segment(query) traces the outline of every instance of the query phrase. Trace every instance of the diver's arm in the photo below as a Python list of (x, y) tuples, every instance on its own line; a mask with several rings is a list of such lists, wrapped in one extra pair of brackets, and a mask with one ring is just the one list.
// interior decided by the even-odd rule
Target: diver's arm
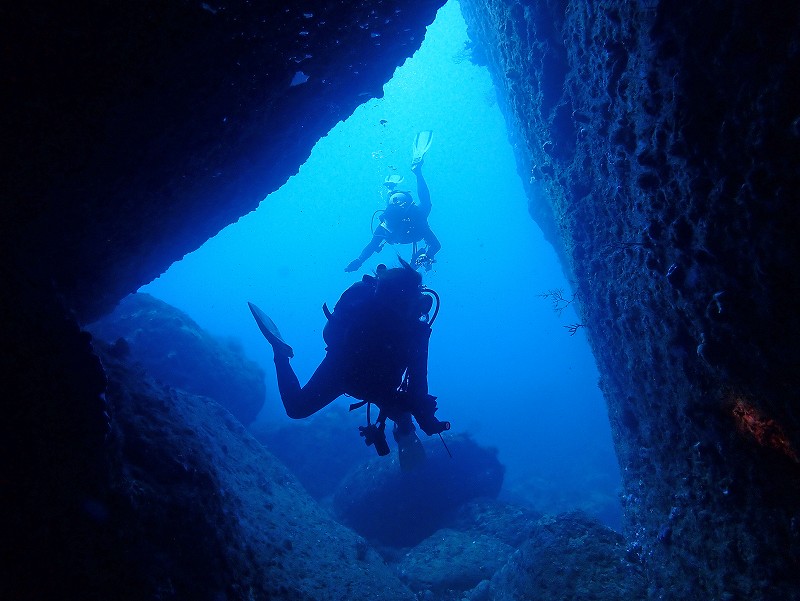
[(412, 171), (415, 173), (417, 180), (417, 189), (419, 200), (419, 206), (422, 211), (426, 219), (431, 211), (432, 206), (430, 192), (422, 173), (422, 163), (418, 163), (412, 167)]
[(373, 254), (379, 250), (381, 245), (385, 238), (383, 236), (373, 235), (372, 239), (362, 251), (359, 257), (349, 263), (345, 268), (345, 272), (350, 272), (355, 271), (360, 268), (363, 263)]
[(414, 345), (408, 367), (408, 390), (411, 399), (415, 399), (419, 400), (427, 398), (428, 392), (428, 358), (431, 329), (428, 325), (422, 322), (418, 322), (413, 325), (419, 328), (414, 334)]
[(427, 247), (425, 254), (431, 260), (437, 252), (441, 249), (441, 244), (438, 239), (429, 227), (423, 239), (426, 243)]
[(429, 340), (431, 333), (431, 328), (427, 323), (417, 322), (420, 327), (416, 334), (416, 345), (408, 369), (408, 390), (409, 396), (407, 405), (421, 429), (428, 435), (434, 435), (450, 429), (450, 423), (441, 421), (434, 415), (437, 410), (436, 398), (428, 393), (427, 370)]

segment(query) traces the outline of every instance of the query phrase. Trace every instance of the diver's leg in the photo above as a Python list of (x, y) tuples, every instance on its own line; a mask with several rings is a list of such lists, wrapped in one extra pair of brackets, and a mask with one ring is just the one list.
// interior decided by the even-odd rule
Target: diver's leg
[(330, 403), (345, 392), (341, 379), (342, 369), (327, 355), (305, 386), (301, 387), (298, 379), (287, 357), (275, 354), (275, 363), (278, 387), (287, 415), (294, 419), (300, 419), (310, 416)]
[(395, 437), (407, 435), (415, 431), (415, 427), (412, 421), (412, 416), (410, 412), (404, 412), (397, 415), (393, 430)]
[(423, 446), (415, 431), (415, 428), (411, 419), (411, 414), (407, 412), (403, 412), (398, 417), (393, 429), (393, 436), (398, 446), (400, 467), (402, 471), (409, 471), (420, 465), (425, 459), (425, 451)]

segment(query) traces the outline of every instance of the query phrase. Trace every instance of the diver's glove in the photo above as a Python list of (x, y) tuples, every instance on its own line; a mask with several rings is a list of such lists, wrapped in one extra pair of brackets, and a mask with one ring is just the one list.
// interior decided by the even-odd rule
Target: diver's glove
[(344, 271), (347, 272), (351, 272), (356, 271), (360, 268), (363, 263), (363, 262), (358, 259), (356, 259), (352, 261), (345, 267)]
[(414, 267), (423, 267), (427, 273), (432, 269), (432, 265), (436, 260), (431, 256), (429, 256), (423, 252), (416, 257), (414, 263)]
[(431, 436), (450, 429), (450, 422), (446, 421), (441, 421), (434, 415), (438, 408), (435, 401), (437, 397), (428, 394), (423, 398), (416, 399), (406, 398), (407, 406), (420, 427), (427, 435)]

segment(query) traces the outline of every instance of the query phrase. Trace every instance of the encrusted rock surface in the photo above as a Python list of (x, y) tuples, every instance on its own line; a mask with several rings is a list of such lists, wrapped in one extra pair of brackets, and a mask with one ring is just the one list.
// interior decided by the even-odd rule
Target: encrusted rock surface
[(396, 568), (399, 576), (415, 593), (433, 595), (438, 599), (459, 598), (463, 593), (472, 589), (484, 580), (490, 579), (496, 571), (503, 567), (515, 549), (492, 536), (444, 529), (435, 533), (417, 545), (403, 556)]
[(481, 498), (461, 505), (450, 517), (447, 524), (450, 528), (479, 535), (485, 535), (495, 538), (513, 547), (518, 547), (527, 540), (535, 528), (535, 524), (542, 516), (530, 508), (497, 501), (493, 499)]
[[(106, 503), (96, 502), (104, 510), (103, 522), (94, 535), (107, 545), (115, 537), (125, 562), (109, 565), (127, 586), (112, 598), (243, 599), (343, 599), (363, 597), (374, 599), (414, 599), (410, 593), (359, 536), (335, 522), (305, 492), (291, 473), (262, 447), (229, 412), (211, 399), (164, 387), (106, 356), (103, 363), (109, 378), (107, 397), (112, 428), (107, 443), (111, 484)], [(111, 571), (103, 575), (112, 584), (115, 574)]]
[[(441, 529), (390, 562), (400, 577), (422, 600), (455, 601), (521, 601), (525, 600), (558, 601), (565, 599), (605, 601), (639, 601), (646, 596), (646, 583), (641, 567), (627, 560), (623, 537), (582, 512), (570, 512), (519, 523), (520, 509), (493, 502), (490, 509), (484, 502), (482, 509), (463, 513), (457, 529)], [(488, 510), (494, 518), (488, 532), (484, 525)], [(521, 527), (521, 533), (511, 531), (515, 521)]]
[(471, 601), (491, 600), (496, 601), (521, 601), (529, 599), (540, 601), (560, 601), (566, 599), (608, 601), (635, 601), (645, 597), (646, 583), (642, 570), (625, 559), (624, 537), (579, 512), (556, 516), (547, 516), (539, 520), (529, 538), (488, 583), (478, 587), (467, 597)]
[(798, 598), (800, 549), (800, 419), (795, 407), (800, 376), (800, 318), (794, 306), (800, 284), (797, 268), (800, 132), (796, 100), (800, 86), (800, 8), (793, 2), (772, 2), (768, 7), (745, 2), (616, 2), (463, 0), (471, 32), (498, 85), (517, 150), (521, 175), (530, 184), (531, 212), (561, 244), (588, 335), (598, 361), (624, 480), (626, 531), (630, 552), (642, 561), (650, 580), (650, 599)]
[(290, 469), (311, 495), (320, 500), (330, 497), (351, 470), (374, 456), (374, 448), (366, 446), (358, 430), (364, 422), (362, 415), (350, 413), (346, 406), (335, 403), (307, 419), (273, 423), (261, 420), (249, 427), (252, 434)]

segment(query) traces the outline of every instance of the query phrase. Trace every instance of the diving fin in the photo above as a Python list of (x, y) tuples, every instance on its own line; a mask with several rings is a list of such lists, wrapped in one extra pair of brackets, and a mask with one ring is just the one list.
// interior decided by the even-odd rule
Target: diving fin
[(412, 166), (422, 162), (425, 154), (426, 154), (430, 147), (432, 142), (432, 131), (426, 129), (425, 131), (419, 132), (415, 138), (412, 150)]
[(386, 177), (384, 181), (384, 186), (391, 192), (403, 181), (403, 177), (397, 174), (393, 174)]
[(404, 472), (411, 471), (423, 464), (426, 457), (425, 449), (420, 439), (414, 431), (401, 435), (394, 431), (394, 438), (398, 445), (400, 469)]
[(293, 348), (283, 340), (277, 327), (274, 323), (265, 313), (252, 303), (248, 302), (249, 307), (261, 332), (273, 348), (276, 356), (283, 356), (289, 358), (293, 357)]

